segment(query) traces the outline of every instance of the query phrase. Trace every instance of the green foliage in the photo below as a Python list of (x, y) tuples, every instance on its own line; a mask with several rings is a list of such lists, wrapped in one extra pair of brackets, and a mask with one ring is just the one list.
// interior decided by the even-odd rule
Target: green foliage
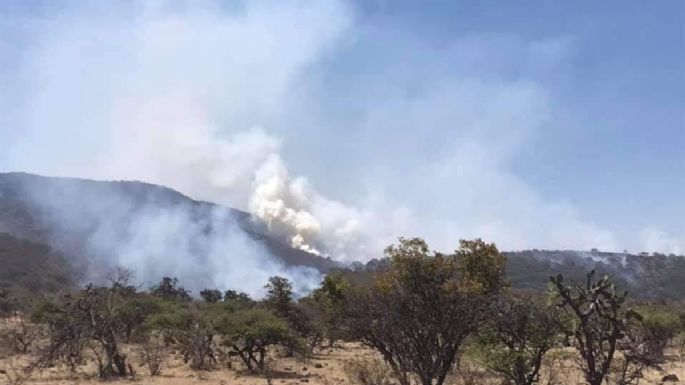
[[(424, 385), (443, 384), (454, 363), (458, 350), (464, 341), (480, 324), (494, 293), (504, 285), (495, 278), (501, 277), (503, 259), (494, 255), (497, 249), (492, 245), (485, 245), (481, 241), (463, 242), (462, 247), (454, 256), (430, 252), (427, 244), (419, 238), (405, 239), (400, 238), (399, 244), (388, 247), (385, 252), (391, 263), (388, 271), (378, 275), (372, 288), (350, 290), (346, 318), (353, 336), (379, 351), (391, 367), (402, 385), (410, 385), (413, 373)], [(477, 261), (482, 257), (482, 262), (495, 264), (489, 267)]]
[(214, 289), (205, 289), (199, 292), (200, 296), (208, 303), (215, 303), (220, 302), (223, 298), (221, 291)]
[(499, 291), (506, 285), (505, 272), (506, 256), (498, 251), (494, 243), (488, 244), (479, 239), (473, 240), (460, 240), (460, 247), (455, 253), (461, 274), (462, 286), (470, 290), (480, 293), (494, 293)]
[(254, 306), (255, 302), (249, 295), (243, 292), (238, 292), (234, 290), (227, 290), (224, 294), (224, 302), (233, 304), (239, 308), (246, 308)]
[(150, 294), (161, 298), (167, 300), (171, 300), (190, 301), (190, 291), (178, 285), (178, 278), (163, 277), (160, 283), (150, 288)]
[(494, 313), (480, 333), (480, 341), (484, 364), (490, 369), (504, 376), (507, 382), (517, 385), (530, 385), (538, 382), (540, 369), (545, 354), (554, 347), (556, 337), (561, 328), (561, 322), (558, 314), (555, 310), (537, 304), (530, 300), (512, 299), (502, 299), (494, 309)]
[(38, 323), (47, 324), (52, 329), (63, 327), (68, 322), (69, 318), (67, 311), (56, 301), (48, 298), (42, 298), (35, 303), (30, 315), (33, 322)]
[(226, 317), (217, 329), (223, 337), (225, 345), (229, 346), (235, 354), (239, 355), (250, 372), (264, 371), (268, 347), (279, 344), (289, 344), (294, 338), (287, 322), (266, 309), (260, 308), (250, 308), (237, 311)]
[(287, 317), (290, 311), (293, 298), (293, 287), (291, 282), (287, 279), (282, 277), (276, 276), (269, 278), (269, 282), (264, 286), (267, 290), (267, 295), (265, 301), (277, 314), (283, 317)]
[(310, 346), (312, 348), (321, 343), (324, 339), (328, 339), (330, 346), (338, 339), (342, 338), (346, 334), (345, 325), (343, 321), (345, 312), (346, 300), (346, 293), (349, 289), (349, 285), (340, 272), (334, 272), (327, 275), (321, 283), (320, 287), (316, 289), (308, 296), (299, 300), (300, 310), (306, 315), (308, 326), (304, 328), (297, 329), (303, 336), (309, 340)]
[(190, 316), (190, 311), (184, 306), (176, 302), (166, 301), (159, 298), (154, 298), (148, 302), (147, 302), (151, 309), (151, 310), (145, 317), (143, 324), (146, 330), (153, 330), (165, 332), (169, 335), (171, 331), (181, 328), (188, 323)]
[(677, 314), (669, 310), (659, 306), (643, 306), (636, 309), (642, 315), (642, 320), (637, 327), (636, 333), (640, 340), (646, 350), (646, 354), (654, 361), (663, 361), (664, 357), (664, 351), (668, 345), (668, 343), (674, 339), (678, 333), (681, 327), (681, 321)]
[(51, 326), (50, 345), (38, 359), (34, 366), (42, 368), (60, 360), (74, 369), (81, 357), (81, 352), (86, 344), (92, 344), (92, 350), (97, 360), (98, 372), (101, 379), (126, 376), (130, 374), (129, 367), (126, 363), (126, 356), (120, 350), (122, 331), (126, 329), (125, 322), (126, 315), (121, 311), (123, 303), (132, 295), (131, 291), (115, 285), (110, 288), (104, 287), (94, 287), (90, 285), (75, 295), (66, 297), (64, 301), (47, 303), (34, 311), (34, 319), (45, 319)]

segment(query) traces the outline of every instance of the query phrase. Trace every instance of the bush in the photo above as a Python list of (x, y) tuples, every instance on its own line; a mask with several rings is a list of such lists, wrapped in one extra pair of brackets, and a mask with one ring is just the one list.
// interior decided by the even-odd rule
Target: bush
[(388, 366), (382, 360), (376, 359), (365, 359), (359, 358), (348, 361), (344, 363), (344, 370), (350, 382), (354, 384), (363, 385), (389, 385), (393, 384), (392, 377), (392, 372)]
[(141, 345), (141, 350), (139, 353), (139, 357), (144, 365), (148, 367), (149, 372), (151, 376), (156, 376), (161, 374), (161, 370), (165, 362), (167, 354), (167, 346), (158, 338), (152, 337)]
[(561, 321), (556, 311), (537, 304), (529, 300), (506, 299), (498, 302), (493, 318), (481, 334), (480, 339), (482, 346), (485, 367), (505, 377), (507, 382), (517, 385), (531, 385), (538, 381), (544, 355), (553, 348), (557, 334), (561, 332)]
[(486, 244), (480, 240), (470, 241), (461, 241), (461, 248), (454, 254), (430, 253), (428, 246), (422, 239), (400, 239), (399, 245), (388, 247), (386, 252), (391, 264), (387, 272), (377, 276), (373, 288), (350, 291), (347, 303), (348, 311), (347, 318), (352, 335), (380, 353), (393, 370), (400, 384), (409, 385), (415, 375), (423, 385), (443, 384), (455, 361), (457, 353), (465, 339), (479, 327), (490, 304), (503, 284), (503, 271), (504, 259), (493, 244)]
[(677, 315), (667, 311), (659, 309), (645, 309), (639, 309), (639, 313), (644, 317), (641, 324), (638, 328), (639, 336), (646, 349), (646, 353), (652, 360), (660, 362), (664, 360), (664, 352), (669, 343), (675, 338), (680, 328), (680, 320)]
[(276, 345), (290, 345), (294, 339), (287, 322), (266, 309), (258, 308), (250, 308), (241, 310), (227, 316), (217, 329), (224, 339), (223, 343), (231, 349), (231, 353), (239, 356), (250, 372), (255, 373), (259, 372), (264, 373), (266, 366), (266, 361), (269, 347)]

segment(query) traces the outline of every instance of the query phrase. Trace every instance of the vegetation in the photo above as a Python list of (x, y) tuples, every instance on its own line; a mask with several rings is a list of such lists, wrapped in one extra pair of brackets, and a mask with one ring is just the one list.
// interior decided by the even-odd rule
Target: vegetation
[[(344, 370), (354, 383), (374, 385), (442, 385), (457, 377), (463, 382), (484, 383), (483, 376), (493, 377), (498, 384), (527, 385), (549, 383), (563, 374), (559, 361), (575, 359), (587, 385), (638, 383), (645, 367), (663, 362), (668, 346), (685, 346), (685, 313), (680, 306), (629, 301), (627, 293), (620, 293), (609, 276), (598, 278), (592, 270), (580, 284), (559, 275), (551, 278), (547, 300), (541, 293), (524, 293), (510, 288), (506, 274), (506, 257), (496, 247), (481, 240), (461, 241), (458, 250), (448, 254), (431, 251), (423, 239), (403, 239), (386, 249), (383, 269), (357, 280), (346, 272), (332, 272), (306, 297), (296, 298), (291, 281), (282, 277), (271, 277), (265, 285), (266, 296), (259, 300), (237, 291), (206, 288), (195, 297), (174, 277), (163, 277), (159, 283), (143, 291), (132, 284), (133, 274), (120, 268), (111, 274), (105, 286), (90, 286), (64, 294), (28, 299), (16, 292), (0, 291), (0, 311), (3, 319), (12, 318), (11, 326), (0, 328), (0, 345), (5, 355), (29, 355), (33, 358), (22, 373), (60, 365), (74, 371), (87, 361), (95, 364), (99, 378), (104, 380), (135, 376), (135, 367), (144, 368), (152, 376), (163, 374), (170, 358), (175, 355), (193, 370), (208, 371), (224, 366), (272, 379), (271, 363), (286, 356), (300, 357), (319, 353), (339, 341), (361, 342), (377, 354), (348, 361)], [(563, 347), (573, 346), (577, 354)]]
[(505, 381), (517, 385), (530, 385), (538, 382), (540, 371), (545, 354), (554, 347), (557, 337), (561, 331), (562, 319), (556, 310), (536, 303), (529, 299), (505, 298), (498, 302), (493, 312), (493, 317), (486, 323), (481, 331), (479, 340), (486, 367), (504, 376)]
[(504, 259), (493, 245), (489, 245), (479, 240), (461, 243), (461, 248), (454, 254), (429, 253), (428, 246), (422, 239), (400, 239), (399, 245), (389, 247), (385, 252), (391, 262), (390, 270), (378, 276), (372, 289), (358, 291), (349, 303), (353, 334), (365, 344), (379, 351), (390, 366), (402, 385), (411, 385), (413, 375), (417, 375), (422, 385), (443, 384), (454, 363), (459, 349), (466, 338), (478, 328), (489, 306), (502, 285)]
[(633, 364), (642, 364), (646, 362), (630, 342), (634, 341), (634, 337), (630, 335), (630, 323), (635, 320), (642, 321), (642, 316), (630, 309), (625, 309), (625, 304), (628, 293), (618, 294), (615, 286), (607, 276), (594, 280), (595, 272), (591, 271), (587, 275), (584, 284), (574, 283), (566, 285), (561, 275), (551, 278), (552, 290), (559, 300), (558, 306), (570, 312), (574, 321), (566, 331), (568, 335), (572, 335), (577, 344), (576, 346), (581, 358), (581, 367), (585, 375), (586, 382), (590, 385), (601, 385), (609, 373), (618, 351), (623, 350), (625, 361), (621, 383), (629, 383), (625, 377), (638, 380), (640, 376), (640, 367), (630, 369)]

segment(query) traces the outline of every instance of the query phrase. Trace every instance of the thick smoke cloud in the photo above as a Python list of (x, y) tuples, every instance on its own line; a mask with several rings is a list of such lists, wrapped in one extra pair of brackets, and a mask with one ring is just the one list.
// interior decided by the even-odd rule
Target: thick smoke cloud
[[(32, 215), (33, 222), (16, 230), (29, 232), (29, 237), (43, 240), (59, 250), (71, 256), (75, 271), (82, 276), (83, 282), (98, 282), (114, 268), (125, 267), (133, 270), (140, 284), (147, 286), (157, 283), (162, 276), (179, 277), (184, 285), (196, 294), (203, 288), (236, 289), (258, 296), (264, 293), (263, 286), (271, 275), (285, 276), (295, 282), (296, 293), (304, 293), (319, 284), (322, 275), (313, 268), (285, 266), (281, 260), (272, 258), (266, 246), (251, 237), (247, 231), (260, 233), (260, 228), (242, 213), (224, 207), (193, 201), (173, 191), (140, 183), (100, 182), (69, 180), (47, 180), (18, 174), (10, 179), (11, 196), (17, 197)], [(10, 224), (9, 231), (16, 228)]]
[[(0, 40), (0, 113), (4, 119), (0, 131), (7, 150), (0, 154), (0, 169), (103, 179), (135, 179), (170, 186), (194, 198), (243, 209), (265, 222), (273, 233), (298, 248), (345, 261), (373, 259), (399, 235), (424, 236), (436, 249), (451, 250), (459, 238), (483, 237), (506, 249), (534, 248), (640, 250), (647, 244), (666, 252), (682, 246), (665, 234), (647, 233), (641, 238), (614, 232), (591, 221), (570, 202), (545, 199), (512, 170), (512, 164), (558, 116), (564, 116), (535, 76), (553, 73), (574, 55), (576, 41), (565, 36), (533, 40), (485, 35), (460, 36), (446, 46), (424, 41), (416, 33), (391, 25), (380, 30), (359, 24), (355, 8), (347, 2), (331, 0), (302, 3), (297, 1), (261, 2), (252, 0), (230, 6), (214, 1), (191, 2), (69, 3), (63, 9), (29, 10), (2, 21)], [(154, 264), (145, 263), (145, 254), (164, 255), (167, 248), (193, 251), (199, 245), (185, 242), (178, 234), (198, 232), (183, 212), (142, 216), (124, 243), (120, 257), (154, 276)], [(209, 239), (204, 251), (211, 268), (223, 275), (239, 275), (261, 283), (268, 260), (236, 237)], [(236, 270), (216, 270), (230, 253), (243, 262)], [(179, 261), (173, 268), (202, 276)], [(98, 243), (108, 244), (107, 233), (97, 234)], [(220, 231), (231, 234), (234, 228), (228, 225)]]

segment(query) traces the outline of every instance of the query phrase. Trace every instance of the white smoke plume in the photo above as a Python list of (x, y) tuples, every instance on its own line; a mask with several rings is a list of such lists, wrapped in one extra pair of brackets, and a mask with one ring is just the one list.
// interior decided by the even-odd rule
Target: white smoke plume
[[(231, 10), (214, 1), (198, 2), (185, 6), (172, 1), (90, 5), (71, 2), (45, 16), (29, 13), (16, 15), (10, 26), (0, 16), (0, 29), (13, 31), (0, 37), (0, 65), (14, 76), (0, 78), (1, 147), (0, 168), (4, 171), (25, 171), (48, 175), (82, 177), (95, 179), (138, 180), (169, 186), (195, 198), (247, 210), (256, 181), (254, 173), (278, 154), (280, 139), (256, 127), (270, 122), (280, 114), (281, 103), (296, 77), (348, 28), (350, 18), (341, 2), (332, 0), (303, 5), (293, 0), (270, 4), (250, 1)], [(142, 283), (154, 283), (163, 275), (178, 276), (182, 283), (196, 292), (204, 287), (233, 288), (258, 296), (270, 275), (281, 275), (292, 279), (300, 293), (320, 282), (320, 273), (309, 268), (289, 267), (271, 256), (267, 250), (248, 238), (222, 209), (213, 210), (206, 221), (198, 221), (197, 214), (185, 207), (158, 208), (154, 205), (139, 208), (117, 193), (80, 198), (78, 207), (50, 194), (34, 197), (58, 229), (80, 229), (89, 236), (83, 254), (106, 263), (134, 269)], [(85, 217), (91, 217), (92, 228), (82, 229)], [(10, 36), (26, 42), (17, 47)], [(8, 54), (14, 49), (22, 51), (21, 55)], [(300, 227), (301, 236), (311, 236)]]
[(278, 234), (284, 234), (289, 238), (292, 246), (318, 255), (322, 254), (308, 242), (322, 230), (319, 222), (309, 211), (309, 199), (306, 195), (306, 181), (303, 177), (290, 180), (287, 170), (278, 155), (272, 155), (256, 172), (253, 194), (250, 198), (249, 207), (250, 212), (266, 223), (270, 230)]
[(251, 213), (266, 223), (273, 232), (287, 238), (293, 247), (318, 255), (324, 255), (343, 261), (365, 260), (371, 257), (358, 247), (368, 244), (370, 237), (364, 230), (366, 218), (359, 210), (330, 199), (315, 191), (304, 176), (291, 177), (281, 158), (277, 154), (273, 154), (256, 170), (253, 190), (248, 206)]
[[(544, 248), (613, 250), (639, 247), (630, 239), (623, 238), (587, 217), (571, 203), (542, 195), (512, 169), (518, 155), (537, 145), (534, 138), (570, 112), (557, 110), (545, 88), (531, 73), (555, 74), (563, 62), (573, 62), (574, 43), (561, 36), (534, 40), (481, 35), (455, 37), (448, 45), (425, 42), (413, 32), (397, 28), (358, 28), (354, 5), (343, 0), (220, 3), (210, 0), (193, 2), (65, 2), (65, 6), (0, 19), (0, 45), (0, 170), (100, 179), (140, 180), (172, 187), (193, 198), (245, 210), (267, 224), (273, 233), (293, 246), (342, 261), (367, 260), (381, 255), (383, 248), (400, 236), (423, 236), (438, 250), (451, 250), (459, 238), (481, 237), (495, 242), (503, 249)], [(185, 265), (185, 260), (198, 246), (185, 239), (203, 239), (185, 213), (150, 213), (133, 221), (126, 239), (110, 238), (108, 229), (99, 230), (92, 246), (123, 244), (117, 258), (144, 271), (145, 278), (166, 271), (191, 273), (222, 285), (261, 281), (272, 265), (287, 274), (283, 267), (233, 234), (231, 225), (216, 226), (224, 236), (207, 240), (208, 269)], [(653, 246), (683, 250), (682, 242), (654, 232), (642, 238)]]

